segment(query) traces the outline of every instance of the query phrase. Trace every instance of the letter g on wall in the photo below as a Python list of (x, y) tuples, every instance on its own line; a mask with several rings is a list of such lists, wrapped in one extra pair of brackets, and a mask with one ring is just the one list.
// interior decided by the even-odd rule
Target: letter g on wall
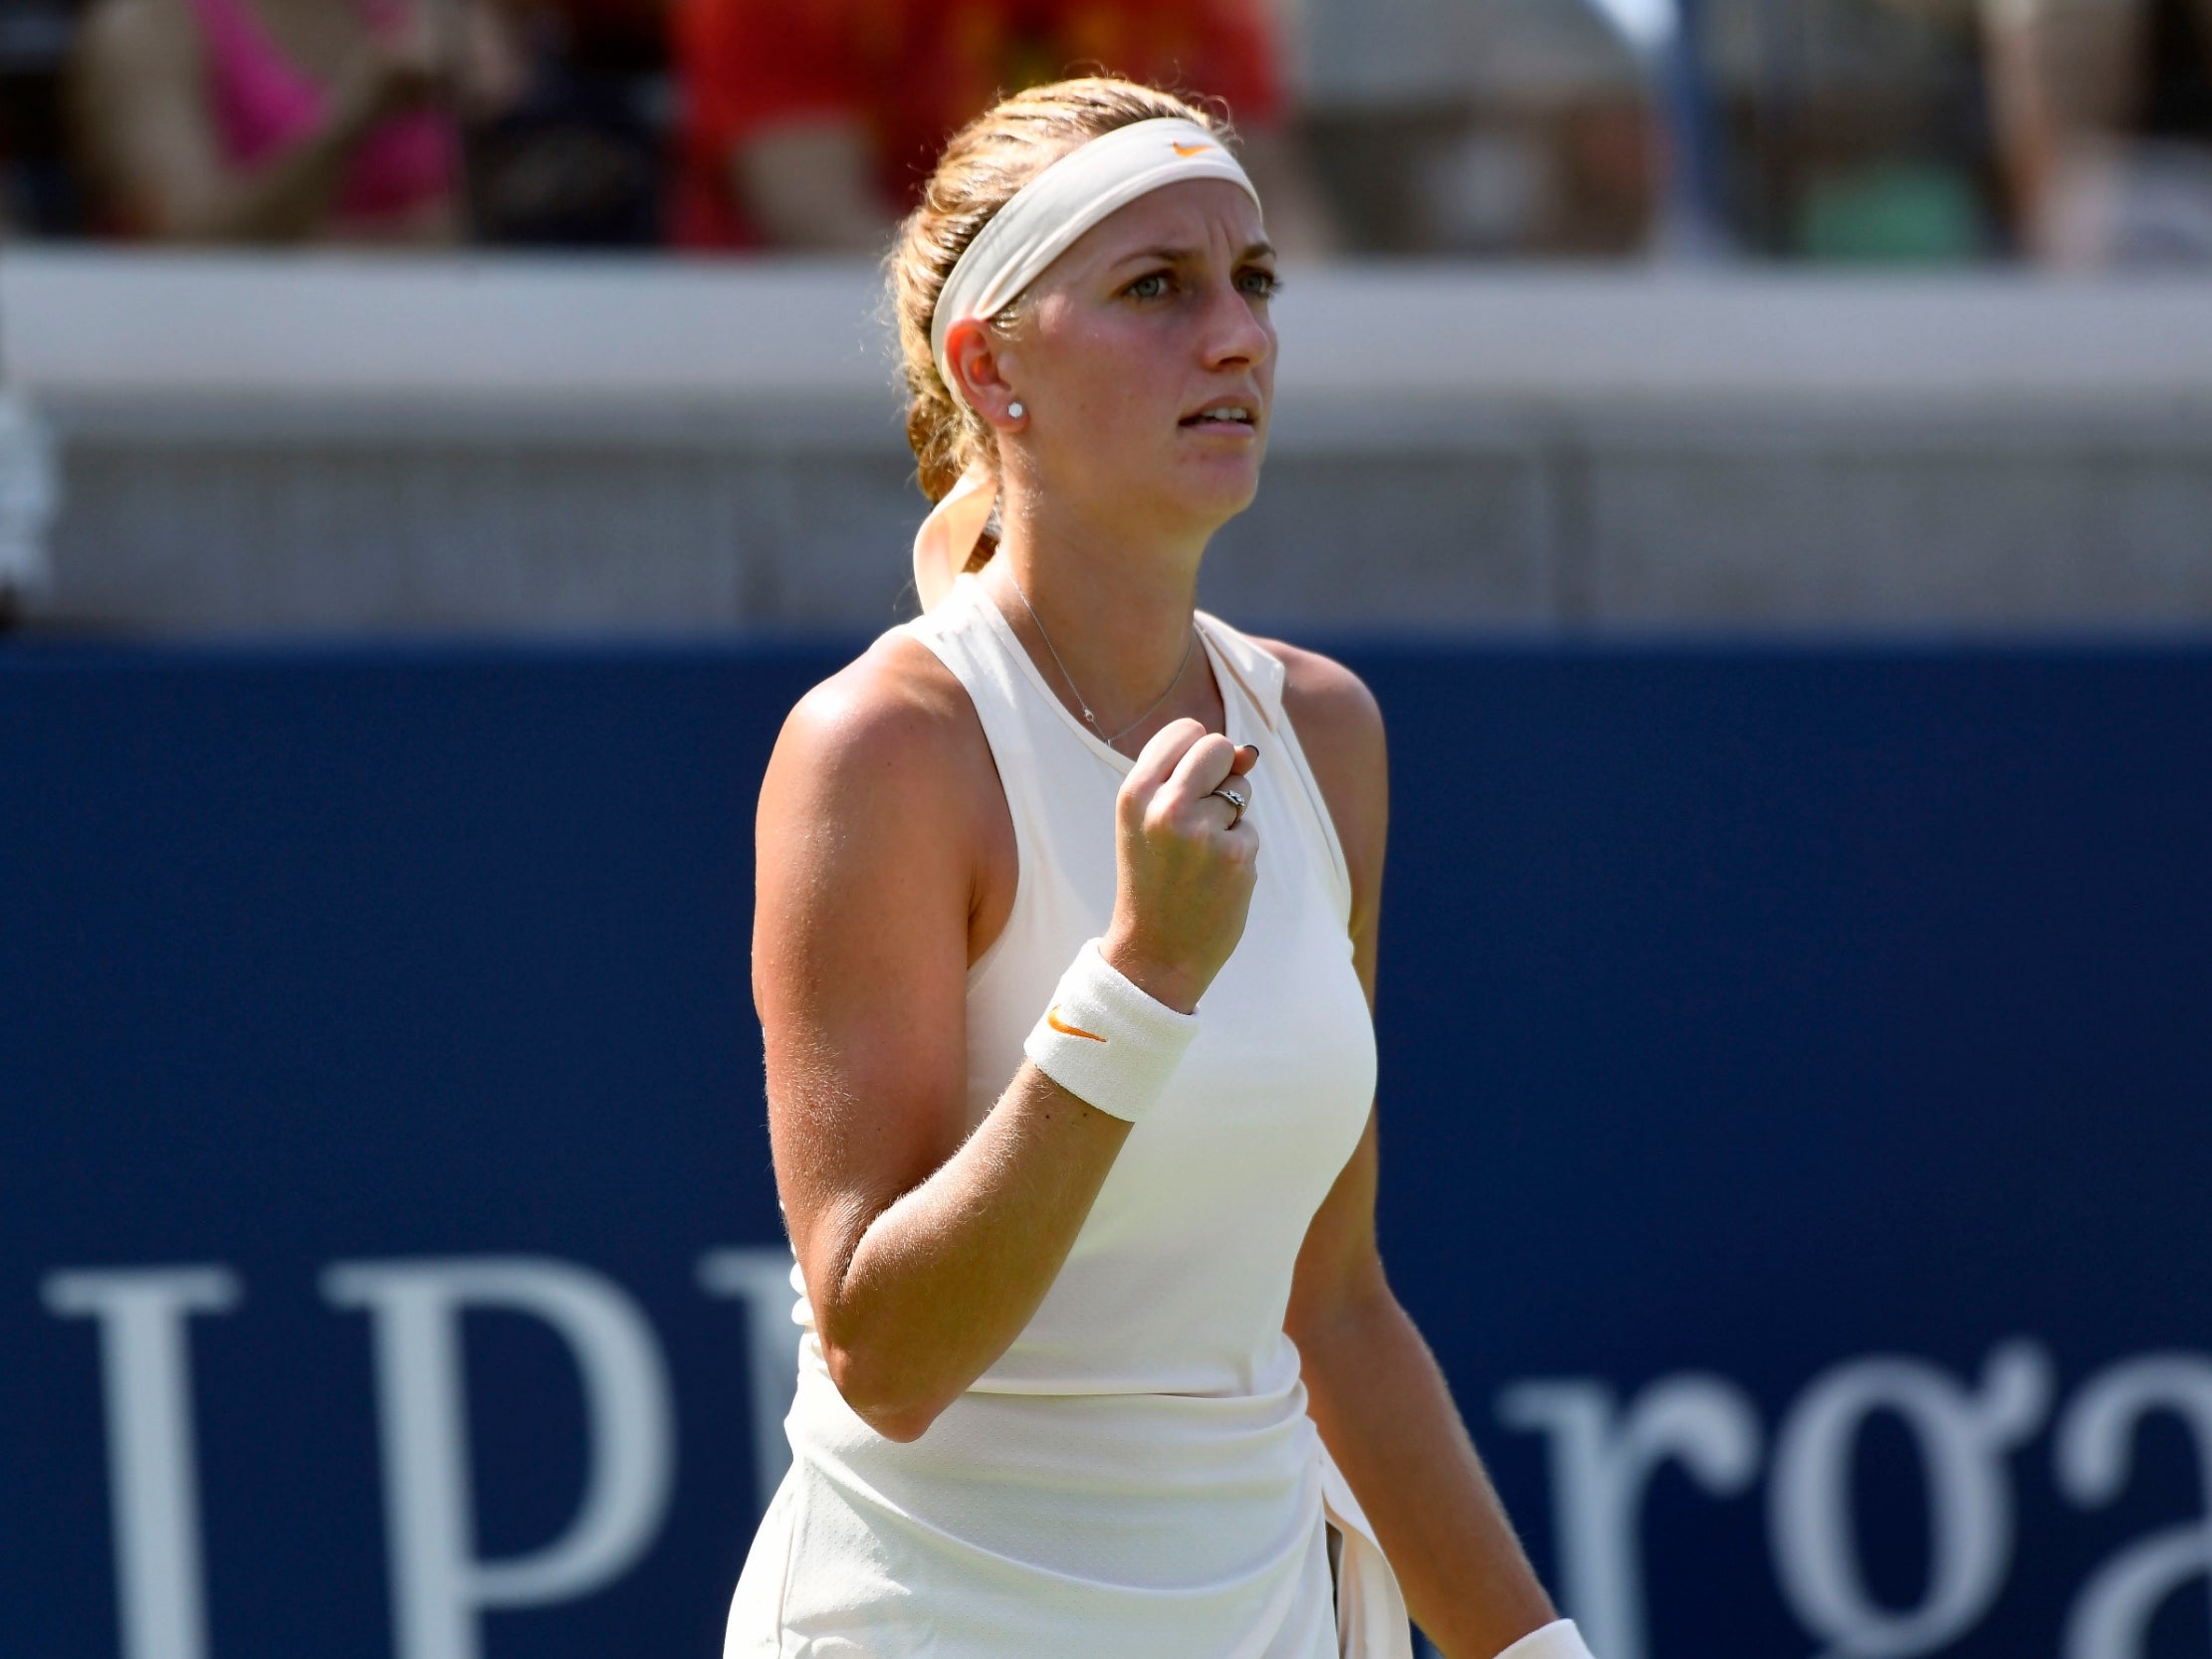
[[(1985, 1616), (2007, 1576), (2013, 1546), (2013, 1504), (2007, 1456), (2039, 1428), (2050, 1409), (2054, 1383), (2052, 1362), (2040, 1346), (2017, 1340), (1991, 1353), (1977, 1392), (1923, 1360), (1880, 1355), (1841, 1366), (1816, 1379), (1795, 1405), (1778, 1433), (1769, 1496), (1769, 1529), (1777, 1576), (1796, 1617), (1827, 1644), (1823, 1659), (1911, 1659), (1946, 1646)], [(1874, 1600), (1861, 1570), (1853, 1521), (1852, 1461), (1859, 1434), (1873, 1415), (1885, 1412), (1897, 1418), (1912, 1436), (1921, 1460), (1929, 1510), (1929, 1580), (1918, 1606), (1895, 1610)]]

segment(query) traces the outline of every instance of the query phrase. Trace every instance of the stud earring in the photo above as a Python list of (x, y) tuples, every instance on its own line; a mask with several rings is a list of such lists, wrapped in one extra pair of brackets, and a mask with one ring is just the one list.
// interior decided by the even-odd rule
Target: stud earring
[(1017, 400), (1009, 404), (1007, 411), (1009, 418), (1016, 419), (1022, 418), (1025, 413), (1024, 405)]

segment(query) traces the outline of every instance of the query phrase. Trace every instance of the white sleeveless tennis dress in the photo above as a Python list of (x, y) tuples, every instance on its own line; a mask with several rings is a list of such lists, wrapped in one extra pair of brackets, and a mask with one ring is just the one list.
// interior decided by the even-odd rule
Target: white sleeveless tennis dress
[[(1156, 1108), (1129, 1136), (1051, 1289), (1012, 1347), (912, 1444), (875, 1435), (835, 1391), (800, 1289), (801, 1359), (788, 1431), (794, 1461), (758, 1531), (731, 1608), (724, 1659), (1411, 1659), (1408, 1619), (1395, 1577), (1307, 1414), (1297, 1352), (1282, 1331), (1294, 1260), (1308, 1223), (1361, 1138), (1376, 1080), (1374, 1034), (1348, 939), (1349, 880), (1334, 828), (1281, 704), (1282, 665), (1235, 631), (1202, 614), (1201, 633), (1224, 702), (1228, 737), (1260, 746), (1248, 819), (1259, 831), (1258, 881), (1241, 941), (1201, 1002), (1202, 1027)], [(1019, 852), (1016, 894), (1004, 931), (968, 974), (969, 1107), (980, 1122), (1022, 1063), (1022, 1043), (1081, 942), (1106, 931), (1115, 892), (1115, 795), (1132, 762), (1100, 741), (1061, 705), (977, 579), (967, 575), (934, 611), (902, 629), (938, 656), (970, 692), (1003, 783)], [(1340, 1535), (1332, 1582), (1329, 1529)]]

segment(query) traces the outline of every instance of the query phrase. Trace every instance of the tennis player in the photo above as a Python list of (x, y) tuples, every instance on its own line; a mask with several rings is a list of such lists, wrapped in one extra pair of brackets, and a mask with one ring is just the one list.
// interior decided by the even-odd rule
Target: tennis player
[(760, 1528), (732, 1603), (725, 1655), (964, 1659), (1409, 1659), (1409, 1607), (1450, 1659), (1588, 1659), (1519, 1551), (1429, 1351), (1388, 1286), (1376, 1249), (1373, 991), (1387, 804), (1384, 729), (1366, 688), (1325, 657), (1248, 637), (1194, 608), (1208, 538), (1254, 498), (1271, 414), (1277, 279), (1257, 197), (1211, 116), (1147, 87), (1089, 78), (1014, 96), (954, 136), (899, 240), (892, 272), (922, 488), (938, 503), (914, 544), (922, 614), (800, 701), (779, 737), (760, 800), (755, 991), (764, 1028), (773, 1146), (804, 1326), (788, 1473)]

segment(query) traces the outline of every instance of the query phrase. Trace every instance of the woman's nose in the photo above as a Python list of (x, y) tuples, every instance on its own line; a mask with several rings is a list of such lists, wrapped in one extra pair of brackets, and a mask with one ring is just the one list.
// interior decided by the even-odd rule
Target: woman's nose
[(1262, 361), (1272, 350), (1273, 333), (1255, 310), (1253, 301), (1231, 281), (1213, 290), (1207, 310), (1205, 339), (1207, 360), (1210, 365)]

